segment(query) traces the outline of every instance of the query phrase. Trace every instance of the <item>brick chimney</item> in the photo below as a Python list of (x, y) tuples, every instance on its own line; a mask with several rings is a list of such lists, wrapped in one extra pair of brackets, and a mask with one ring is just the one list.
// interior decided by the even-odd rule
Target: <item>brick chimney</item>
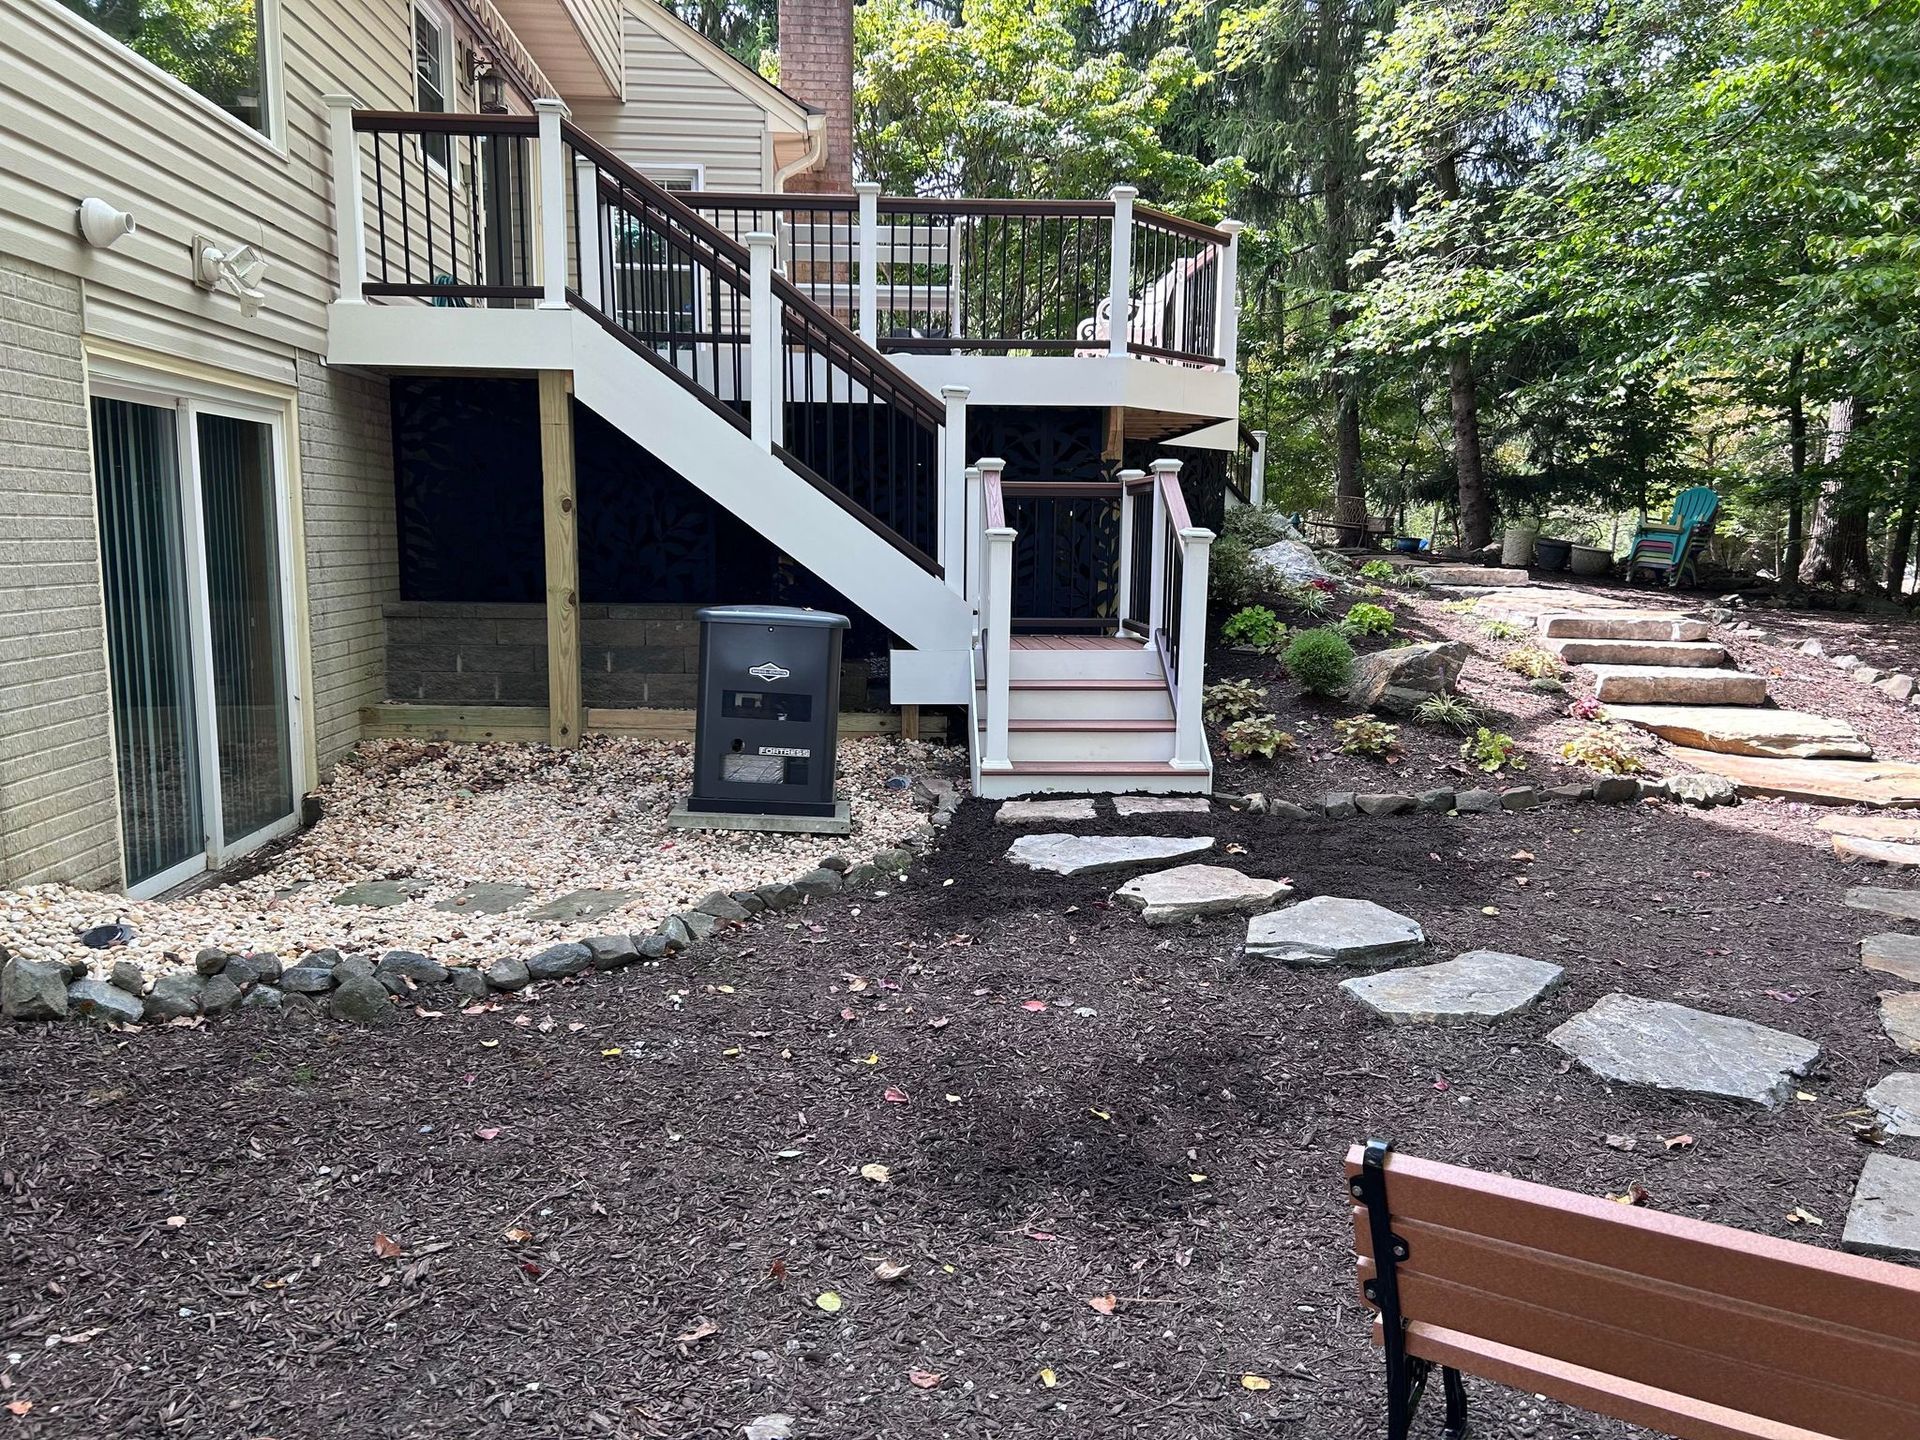
[(827, 120), (825, 160), (820, 167), (792, 177), (787, 186), (789, 190), (817, 193), (852, 193), (852, 150), (853, 0), (778, 0), (778, 41), (781, 88), (792, 96), (825, 112)]

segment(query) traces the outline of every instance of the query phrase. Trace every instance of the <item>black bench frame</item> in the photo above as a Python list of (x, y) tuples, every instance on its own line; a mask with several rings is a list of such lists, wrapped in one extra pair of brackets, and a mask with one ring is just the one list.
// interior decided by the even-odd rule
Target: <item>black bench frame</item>
[[(1379, 1310), (1387, 1372), (1388, 1440), (1409, 1440), (1413, 1418), (1423, 1398), (1434, 1367), (1431, 1361), (1407, 1355), (1396, 1267), (1411, 1254), (1407, 1243), (1393, 1232), (1386, 1186), (1386, 1159), (1393, 1142), (1374, 1138), (1367, 1143), (1361, 1172), (1349, 1182), (1353, 1198), (1366, 1207), (1375, 1261), (1375, 1277), (1364, 1285), (1364, 1295)], [(1451, 1367), (1441, 1367), (1446, 1410), (1441, 1440), (1467, 1440), (1467, 1397), (1461, 1372)]]

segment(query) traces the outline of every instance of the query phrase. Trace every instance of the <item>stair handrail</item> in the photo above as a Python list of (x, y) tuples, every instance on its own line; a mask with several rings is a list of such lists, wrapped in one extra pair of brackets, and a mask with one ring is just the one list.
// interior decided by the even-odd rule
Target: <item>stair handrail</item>
[(1175, 766), (1199, 770), (1207, 765), (1207, 749), (1202, 723), (1207, 615), (1207, 581), (1213, 532), (1192, 524), (1179, 479), (1182, 461), (1161, 458), (1150, 465), (1154, 502), (1150, 638), (1158, 652), (1175, 707)]
[(1018, 532), (1007, 525), (1002, 485), (1004, 461), (994, 456), (978, 460), (983, 522), (983, 586), (980, 600), (983, 610), (983, 645), (986, 674), (986, 739), (981, 763), (983, 768), (1004, 769), (1010, 768), (1010, 690), (1013, 554)]

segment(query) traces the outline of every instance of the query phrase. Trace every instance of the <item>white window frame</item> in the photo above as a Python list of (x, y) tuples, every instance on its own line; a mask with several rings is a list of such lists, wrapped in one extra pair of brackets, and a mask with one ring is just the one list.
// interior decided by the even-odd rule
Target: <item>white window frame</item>
[(284, 68), (283, 63), (280, 0), (259, 0), (259, 20), (261, 35), (262, 104), (266, 122), (264, 129), (246, 123), (160, 65), (137, 52), (115, 36), (57, 0), (39, 0), (43, 7), (88, 35), (99, 39), (145, 74), (213, 116), (216, 120), (282, 159), (290, 158), (286, 142)]
[(685, 188), (688, 192), (696, 193), (705, 190), (705, 162), (671, 162), (658, 164), (649, 164), (638, 167), (650, 179), (664, 189), (673, 189), (669, 182), (684, 179), (690, 182)]
[[(455, 67), (457, 52), (455, 29), (450, 14), (432, 0), (413, 0), (409, 12), (409, 70), (414, 108), (420, 112), (419, 37), (419, 21), (423, 17), (433, 26), (439, 36), (442, 110), (436, 113), (452, 115), (459, 113)], [(424, 162), (451, 185), (455, 168), (452, 137), (446, 137), (445, 160), (434, 156), (423, 135), (419, 141)]]
[[(177, 464), (184, 546), (203, 841), (202, 853), (126, 889), (130, 899), (149, 899), (209, 870), (218, 869), (299, 827), (309, 740), (306, 732), (294, 587), (296, 558), (292, 531), (288, 407), (256, 394), (169, 374), (156, 374), (96, 358), (89, 367), (88, 396), (172, 410), (176, 416)], [(199, 465), (198, 416), (213, 414), (266, 425), (270, 431), (284, 675), (286, 688), (291, 809), (287, 816), (226, 844), (218, 759), (219, 736), (214, 691), (202, 488)], [(117, 740), (113, 745), (114, 765), (118, 764)]]

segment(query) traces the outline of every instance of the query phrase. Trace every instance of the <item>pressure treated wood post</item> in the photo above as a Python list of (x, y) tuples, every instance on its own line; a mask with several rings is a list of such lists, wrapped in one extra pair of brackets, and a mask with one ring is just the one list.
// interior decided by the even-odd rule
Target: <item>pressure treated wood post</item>
[(577, 747), (582, 730), (580, 614), (578, 596), (578, 557), (574, 443), (570, 406), (570, 374), (564, 371), (539, 371), (539, 393), (548, 660), (549, 743), (558, 748)]

